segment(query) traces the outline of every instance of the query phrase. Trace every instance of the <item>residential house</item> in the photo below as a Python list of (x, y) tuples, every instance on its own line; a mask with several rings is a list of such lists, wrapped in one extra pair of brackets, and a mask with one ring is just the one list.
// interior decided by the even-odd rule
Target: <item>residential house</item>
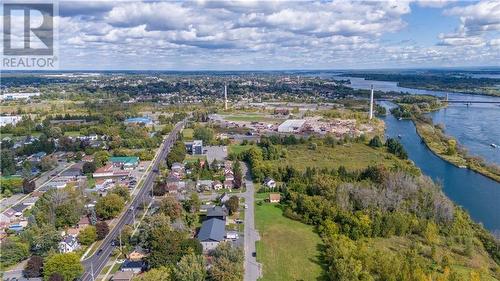
[(272, 178), (266, 177), (264, 180), (263, 184), (267, 187), (270, 188), (274, 188), (276, 187), (276, 183)]
[(269, 194), (269, 202), (272, 203), (279, 203), (281, 198), (280, 194), (278, 193), (273, 193)]
[(227, 215), (227, 210), (225, 207), (215, 206), (207, 210), (207, 214), (206, 216), (207, 220), (213, 218), (219, 219), (221, 220), (225, 220)]
[(128, 259), (132, 261), (142, 261), (146, 256), (143, 249), (140, 247), (136, 247), (136, 249), (128, 255)]
[(91, 223), (89, 217), (85, 215), (86, 216), (82, 216), (77, 224), (77, 228), (81, 229), (80, 230), (90, 225), (91, 225)]
[(219, 190), (223, 188), (223, 184), (220, 181), (217, 180), (213, 181), (212, 186), (212, 188), (215, 190)]
[(230, 198), (230, 195), (226, 192), (224, 193), (223, 193), (219, 199), (222, 204), (226, 203)]
[(75, 236), (70, 235), (66, 235), (61, 242), (59, 242), (58, 246), (59, 252), (64, 253), (70, 253), (75, 251), (79, 249), (80, 247), (80, 245), (77, 240)]
[(122, 265), (120, 268), (121, 271), (125, 272), (127, 271), (132, 272), (135, 274), (141, 273), (144, 268), (145, 268), (145, 264), (144, 261), (134, 261), (127, 259)]
[(213, 185), (213, 181), (211, 180), (198, 180), (196, 184), (196, 188), (199, 190), (209, 190), (211, 189)]
[(224, 183), (224, 188), (231, 190), (234, 186), (234, 184), (233, 180), (225, 180)]
[(225, 237), (225, 221), (216, 218), (212, 218), (206, 220), (203, 222), (197, 237), (202, 245), (204, 253), (216, 248), (221, 241), (224, 241)]

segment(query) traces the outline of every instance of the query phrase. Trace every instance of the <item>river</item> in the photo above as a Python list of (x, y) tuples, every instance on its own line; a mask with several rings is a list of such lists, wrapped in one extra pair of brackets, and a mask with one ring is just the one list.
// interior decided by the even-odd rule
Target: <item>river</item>
[[(448, 107), (430, 114), (434, 122), (443, 124), (445, 128), (445, 133), (454, 137), (473, 155), (477, 155), (494, 164), (500, 165), (500, 104), (476, 104), (472, 103), (468, 105), (461, 103), (450, 103)], [(396, 82), (366, 80), (362, 78), (349, 77), (352, 87), (356, 89), (368, 89), (373, 85), (375, 90), (387, 92), (391, 91), (402, 92), (406, 92), (412, 94), (420, 94), (444, 97), (448, 94), (449, 100), (488, 101), (500, 101), (500, 97), (486, 96), (416, 89), (399, 87)], [(493, 148), (490, 144), (495, 144), (499, 146), (498, 148)]]
[[(386, 123), (386, 136), (393, 137), (402, 136), (401, 141), (408, 153), (411, 160), (427, 175), (442, 185), (444, 193), (458, 205), (466, 209), (474, 220), (481, 223), (489, 230), (495, 233), (500, 233), (500, 183), (468, 169), (462, 169), (448, 163), (431, 152), (421, 140), (412, 121), (406, 120), (398, 120), (390, 114), (383, 119)], [(500, 144), (500, 107), (493, 104), (473, 104), (468, 106), (461, 104), (452, 104), (447, 108), (430, 114), (434, 121), (445, 125), (445, 132), (453, 136), (473, 154), (479, 155), (493, 163), (500, 164), (500, 148), (495, 149), (488, 145), (494, 143)], [(350, 78), (352, 87), (358, 89), (369, 89), (373, 83), (375, 90), (386, 91), (407, 92), (413, 94), (424, 94), (445, 97), (447, 93), (441, 92), (398, 87), (396, 82), (376, 81), (371, 81), (360, 78)], [(488, 100), (500, 100), (498, 97), (481, 96), (455, 93), (448, 93), (450, 99), (490, 101)], [(394, 106), (385, 101), (383, 106), (389, 107)]]

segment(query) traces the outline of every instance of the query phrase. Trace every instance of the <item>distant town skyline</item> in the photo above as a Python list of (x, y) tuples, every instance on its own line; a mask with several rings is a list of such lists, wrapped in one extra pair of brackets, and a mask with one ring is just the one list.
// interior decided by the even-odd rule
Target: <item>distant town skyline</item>
[(57, 21), (59, 28), (60, 69), (115, 70), (251, 70), (417, 68), (488, 66), (500, 65), (500, 1), (432, 1), (322, 1), (318, 2), (302, 1), (285, 2), (273, 1), (234, 1), (156, 2), (116, 1), (60, 1)]

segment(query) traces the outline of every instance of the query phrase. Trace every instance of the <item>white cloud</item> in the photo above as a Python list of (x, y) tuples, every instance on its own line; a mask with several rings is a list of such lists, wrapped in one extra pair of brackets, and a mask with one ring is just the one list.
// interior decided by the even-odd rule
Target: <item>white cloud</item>
[[(95, 61), (99, 61), (98, 68), (116, 64), (122, 64), (147, 68), (264, 68), (340, 68), (355, 65), (360, 68), (393, 65), (419, 65), (431, 62), (448, 63), (462, 59), (461, 54), (467, 54), (469, 59), (498, 59), (498, 54), (490, 51), (496, 41), (487, 39), (480, 35), (468, 33), (466, 26), (471, 20), (463, 20), (463, 27), (453, 34), (441, 34), (439, 45), (428, 47), (383, 42), (384, 34), (403, 31), (407, 25), (403, 18), (411, 12), (410, 1), (336, 1), (331, 2), (233, 1), (164, 2), (145, 2), (127, 1), (114, 3), (106, 2), (77, 3), (74, 7), (60, 13), (62, 66), (65, 58), (77, 58), (67, 64), (89, 64), (95, 67)], [(479, 12), (472, 12), (451, 8), (446, 15), (465, 17)], [(471, 52), (469, 48), (483, 48), (483, 55)], [(418, 5), (439, 6), (434, 0), (432, 4), (425, 2)], [(443, 1), (437, 1), (441, 5), (448, 4)], [(64, 4), (61, 9), (71, 5)]]

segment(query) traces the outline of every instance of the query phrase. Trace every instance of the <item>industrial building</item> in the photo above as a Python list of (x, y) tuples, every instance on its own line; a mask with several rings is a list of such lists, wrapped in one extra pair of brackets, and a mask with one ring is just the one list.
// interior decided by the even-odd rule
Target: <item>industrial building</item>
[(297, 133), (301, 132), (303, 128), (306, 121), (307, 120), (299, 119), (291, 119), (285, 121), (280, 125), (278, 127), (278, 132), (283, 133)]
[(32, 97), (36, 97), (40, 96), (40, 92), (35, 92), (31, 93), (5, 93), (1, 95), (0, 96), (0, 100), (4, 101), (13, 100), (29, 99)]
[(0, 116), (0, 127), (10, 124), (13, 125), (17, 124), (18, 122), (22, 120), (22, 117), (18, 115), (15, 115), (11, 116)]

